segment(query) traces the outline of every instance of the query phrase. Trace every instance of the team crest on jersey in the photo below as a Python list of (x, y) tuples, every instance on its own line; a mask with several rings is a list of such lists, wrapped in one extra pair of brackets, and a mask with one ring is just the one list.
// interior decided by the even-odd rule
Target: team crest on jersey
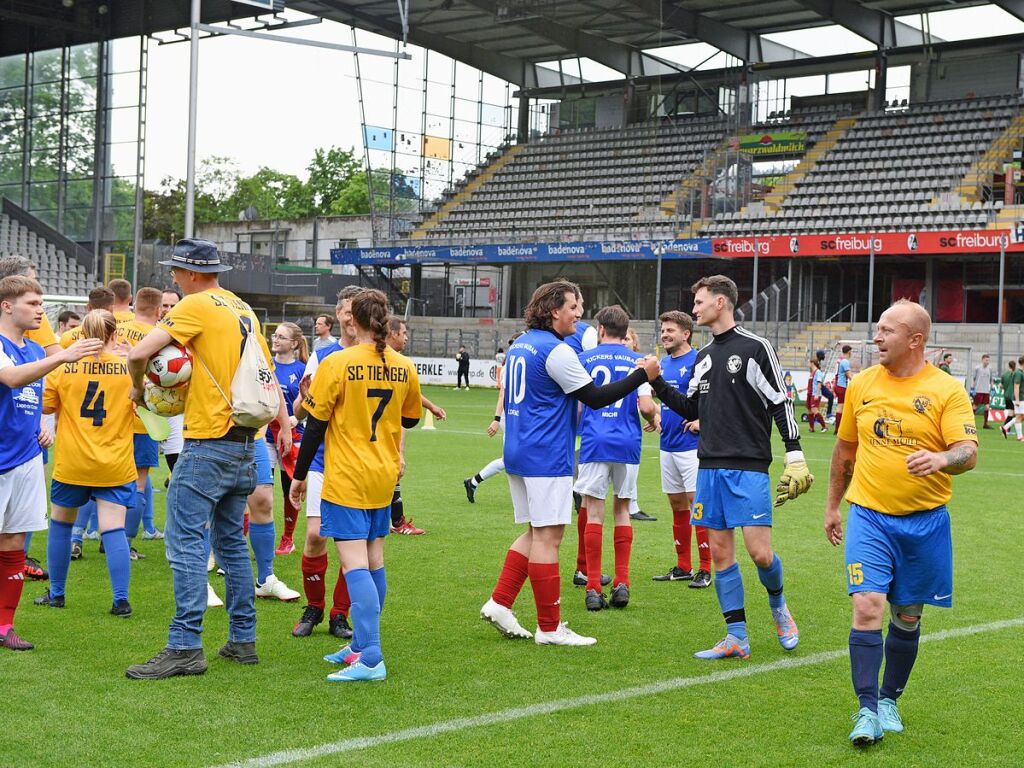
[(925, 413), (930, 404), (930, 399), (924, 396), (916, 396), (912, 402), (913, 406), (917, 412), (922, 414)]
[(883, 417), (876, 420), (874, 424), (874, 432), (878, 438), (887, 439), (899, 439), (903, 437), (902, 426), (902, 420)]
[(737, 355), (731, 355), (727, 361), (727, 370), (732, 374), (738, 373), (742, 367), (742, 359)]

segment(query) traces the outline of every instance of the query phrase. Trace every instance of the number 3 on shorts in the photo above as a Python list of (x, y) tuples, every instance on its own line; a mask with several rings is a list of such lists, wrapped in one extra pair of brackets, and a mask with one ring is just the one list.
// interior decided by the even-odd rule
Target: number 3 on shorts
[(693, 520), (701, 520), (703, 515), (703, 503), (696, 503), (693, 508), (691, 516)]
[(856, 586), (862, 584), (864, 579), (862, 568), (862, 563), (852, 563), (847, 565), (848, 577), (848, 582), (850, 586)]

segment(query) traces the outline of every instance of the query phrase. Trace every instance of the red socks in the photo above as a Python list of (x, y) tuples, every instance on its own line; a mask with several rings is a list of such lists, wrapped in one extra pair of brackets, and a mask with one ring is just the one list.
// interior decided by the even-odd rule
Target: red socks
[(835, 434), (838, 434), (838, 430), (841, 424), (842, 412), (837, 410), (835, 417), (835, 425), (834, 423), (835, 430)]
[(673, 511), (673, 530), (674, 544), (677, 555), (677, 566), (682, 570), (687, 571), (691, 570), (692, 564), (690, 545), (691, 535), (690, 510), (686, 509), (679, 512)]
[(709, 539), (708, 528), (701, 526), (693, 526), (698, 544), (699, 569), (711, 573), (712, 567), (712, 562)]
[(7, 551), (0, 551), (0, 628), (8, 627), (13, 625), (14, 615), (22, 594), (24, 582), (24, 576), (25, 554), (23, 549)]
[(349, 595), (347, 584), (342, 568), (339, 565), (337, 581), (333, 593), (333, 605), (329, 615), (332, 619), (338, 615), (343, 615), (347, 618), (350, 610), (352, 601)]
[(297, 508), (292, 505), (288, 496), (284, 496), (284, 525), (283, 538), (292, 539), (297, 522), (298, 512)]
[(502, 569), (491, 597), (498, 604), (511, 609), (528, 576), (528, 558), (515, 550), (510, 549), (507, 553)]
[(557, 563), (537, 563), (529, 562), (528, 567), (528, 573), (534, 595), (537, 614), (538, 627), (541, 631), (550, 632), (557, 630), (560, 622), (560, 577)]
[(624, 584), (629, 586), (629, 566), (633, 536), (633, 528), (629, 525), (614, 526), (613, 538), (615, 561), (615, 574), (612, 585)]
[(587, 580), (586, 589), (601, 592), (602, 551), (603, 523), (586, 522), (584, 537), (586, 557), (585, 561)]
[(578, 541), (576, 570), (585, 574), (587, 573), (587, 564), (585, 544), (585, 531), (587, 524), (587, 510), (582, 506), (579, 511), (577, 521)]
[(243, 536), (248, 537), (250, 519), (250, 515), (248, 506), (246, 506), (244, 510), (243, 519)]
[(325, 579), (328, 562), (327, 554), (315, 557), (302, 556), (301, 565), (304, 592), (309, 605), (323, 610), (325, 606)]

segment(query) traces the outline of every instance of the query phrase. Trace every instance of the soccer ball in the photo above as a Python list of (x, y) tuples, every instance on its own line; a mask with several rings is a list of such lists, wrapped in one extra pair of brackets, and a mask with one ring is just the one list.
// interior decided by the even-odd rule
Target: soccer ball
[(144, 401), (148, 409), (155, 414), (165, 417), (169, 417), (182, 414), (185, 409), (186, 389), (182, 387), (174, 388), (165, 388), (147, 382), (144, 391)]
[(169, 344), (163, 348), (150, 359), (147, 367), (146, 376), (151, 383), (159, 387), (172, 388), (185, 385), (190, 379), (192, 372), (192, 361), (190, 356), (184, 348), (176, 344)]

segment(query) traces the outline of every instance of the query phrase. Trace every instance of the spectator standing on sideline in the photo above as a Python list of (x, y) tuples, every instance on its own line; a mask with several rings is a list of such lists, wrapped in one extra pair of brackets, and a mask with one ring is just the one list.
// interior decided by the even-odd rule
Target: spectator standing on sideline
[(458, 364), (457, 373), (457, 384), (455, 388), (457, 390), (461, 388), (461, 382), (465, 379), (465, 389), (469, 390), (469, 380), (470, 358), (468, 353), (464, 345), (460, 345), (456, 358)]
[(312, 351), (334, 344), (337, 340), (333, 335), (334, 318), (327, 315), (320, 315), (316, 317), (314, 325), (314, 338), (312, 346)]
[(974, 368), (972, 379), (971, 390), (972, 403), (976, 413), (978, 407), (982, 408), (984, 418), (983, 429), (990, 429), (989, 422), (989, 411), (990, 393), (993, 381), (993, 373), (990, 367), (990, 357), (987, 353), (981, 356), (981, 363)]
[(948, 375), (952, 375), (951, 372), (951, 365), (953, 361), (953, 357), (952, 353), (946, 353), (942, 355), (942, 359), (940, 363), (937, 367)]

